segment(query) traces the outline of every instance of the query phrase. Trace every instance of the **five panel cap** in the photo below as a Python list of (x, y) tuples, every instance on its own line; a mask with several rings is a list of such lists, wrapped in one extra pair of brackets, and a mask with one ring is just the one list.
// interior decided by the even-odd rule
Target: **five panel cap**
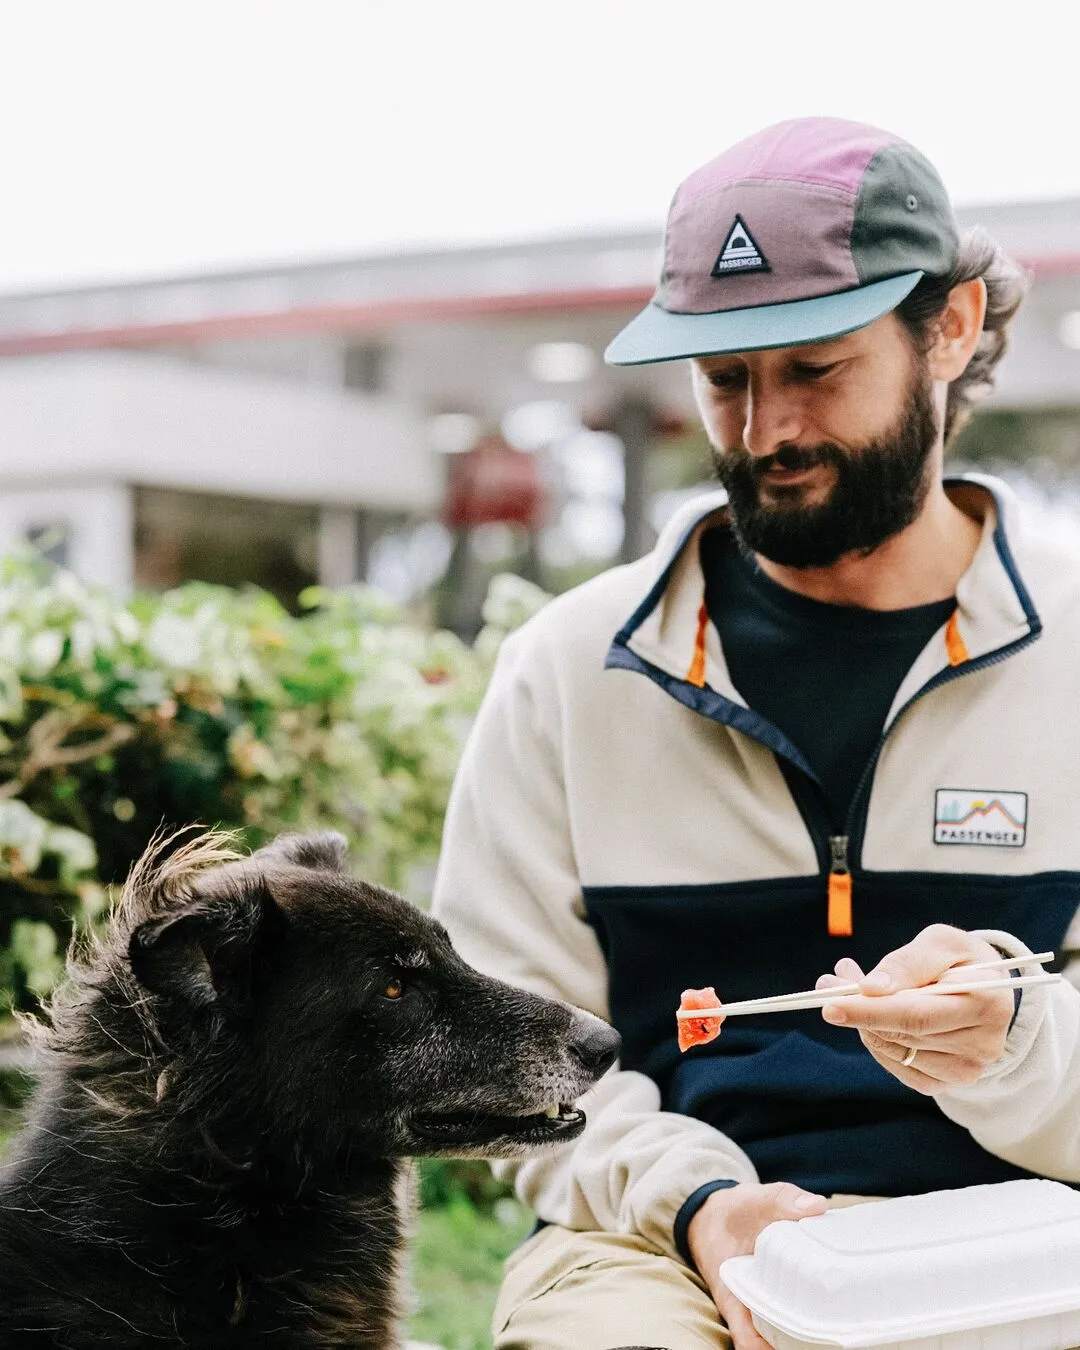
[(839, 119), (811, 118), (782, 122), (742, 141), (692, 174), (676, 189), (665, 230), (663, 271), (654, 299), (611, 341), (604, 358), (613, 365), (631, 365), (824, 341), (862, 327), (894, 309), (925, 275), (944, 276), (955, 264), (959, 247), (958, 227), (943, 183), (930, 162), (908, 142), (877, 128)]

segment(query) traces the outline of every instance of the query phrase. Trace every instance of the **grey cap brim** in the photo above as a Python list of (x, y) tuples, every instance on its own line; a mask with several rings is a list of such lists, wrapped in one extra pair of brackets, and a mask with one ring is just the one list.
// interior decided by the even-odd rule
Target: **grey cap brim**
[(909, 294), (925, 273), (915, 271), (849, 290), (813, 298), (744, 309), (699, 313), (679, 313), (665, 310), (653, 301), (612, 340), (605, 352), (605, 362), (614, 365), (635, 365), (812, 343), (837, 337), (863, 327), (891, 311)]

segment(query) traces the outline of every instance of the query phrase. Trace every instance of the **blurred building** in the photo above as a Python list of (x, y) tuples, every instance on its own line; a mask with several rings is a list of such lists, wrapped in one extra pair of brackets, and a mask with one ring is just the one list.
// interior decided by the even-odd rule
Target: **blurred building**
[(436, 510), (440, 487), (423, 443), (424, 427), (414, 410), (391, 399), (349, 395), (332, 387), (304, 389), (271, 377), (195, 366), (153, 351), (76, 350), (60, 355), (35, 355), (0, 363), (0, 548), (23, 536), (37, 540), (85, 577), (119, 587), (168, 585), (192, 576), (234, 584), (254, 578), (287, 596), (314, 581), (349, 581), (356, 573), (356, 515)]
[[(0, 298), (0, 550), (19, 536), (41, 537), (83, 573), (120, 585), (168, 585), (188, 577), (264, 583), (286, 597), (309, 579), (337, 582), (366, 575), (406, 599), (450, 572), (467, 592), (467, 569), (453, 566), (455, 539), (439, 524), (448, 457), (497, 434), (512, 453), (538, 455), (548, 504), (524, 542), (518, 524), (484, 518), (455, 538), (481, 566), (529, 556), (558, 579), (642, 552), (677, 495), (708, 473), (682, 364), (613, 370), (601, 362), (606, 341), (651, 296), (660, 257), (660, 232), (644, 231), (291, 265)], [(1080, 199), (990, 206), (961, 211), (962, 224), (984, 224), (1034, 275), (997, 391), (965, 446), (996, 460), (1023, 453), (1080, 475)]]

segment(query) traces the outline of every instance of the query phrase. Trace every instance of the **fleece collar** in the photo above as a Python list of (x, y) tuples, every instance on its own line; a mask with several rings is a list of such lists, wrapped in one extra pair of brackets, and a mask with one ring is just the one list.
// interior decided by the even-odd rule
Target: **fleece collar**
[[(649, 584), (641, 602), (613, 638), (606, 665), (645, 668), (673, 692), (672, 684), (711, 689), (739, 704), (743, 702), (731, 684), (715, 627), (709, 622), (704, 602), (705, 581), (700, 562), (699, 541), (706, 529), (727, 523), (726, 494), (718, 490), (691, 500), (668, 522), (645, 563)], [(914, 665), (897, 694), (898, 704), (945, 668), (966, 665), (1033, 639), (1042, 626), (1009, 544), (1017, 529), (1018, 502), (1007, 485), (986, 475), (964, 474), (945, 479), (946, 490), (953, 501), (982, 525), (982, 536), (971, 564), (958, 583), (956, 613), (943, 630), (942, 641), (929, 644)]]

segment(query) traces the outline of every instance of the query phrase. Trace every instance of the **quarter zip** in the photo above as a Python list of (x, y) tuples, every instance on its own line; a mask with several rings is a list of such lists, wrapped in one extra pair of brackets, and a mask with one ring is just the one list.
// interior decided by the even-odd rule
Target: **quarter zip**
[(834, 835), (829, 837), (830, 855), (830, 868), (827, 891), (828, 901), (827, 917), (828, 931), (831, 936), (851, 936), (853, 931), (852, 920), (852, 879), (848, 864), (849, 837), (845, 835)]
[[(746, 735), (774, 754), (815, 851), (825, 884), (828, 907), (828, 933), (848, 937), (853, 932), (852, 891), (859, 876), (873, 777), (883, 747), (904, 714), (918, 701), (951, 680), (995, 666), (1027, 647), (1039, 637), (1043, 626), (1014, 564), (1003, 528), (1004, 506), (991, 485), (972, 479), (995, 498), (998, 520), (993, 537), (999, 560), (1005, 569), (1028, 624), (1027, 634), (976, 658), (943, 667), (912, 695), (885, 727), (858, 780), (844, 820), (837, 820), (819, 780), (808, 762), (782, 731), (758, 713), (705, 684), (699, 662), (691, 668), (697, 678), (692, 682), (670, 669), (653, 663), (630, 648), (631, 639), (659, 602), (686, 542), (704, 518), (704, 514), (685, 529), (666, 566), (639, 607), (614, 637), (605, 662), (606, 667), (633, 670), (646, 675), (684, 706)], [(950, 477), (945, 486), (966, 481)]]
[[(837, 821), (831, 814), (824, 791), (814, 772), (779, 729), (760, 716), (729, 701), (721, 695), (711, 694), (717, 705), (708, 712), (698, 704), (698, 710), (718, 721), (735, 725), (777, 756), (793, 799), (820, 860), (826, 887), (826, 924), (830, 936), (850, 937), (854, 930), (854, 887), (858, 874), (873, 774), (883, 747), (904, 714), (919, 700), (950, 681), (998, 664), (1035, 641), (1041, 633), (1041, 624), (1024, 638), (956, 666), (940, 670), (900, 708), (884, 730), (859, 779), (845, 821)], [(740, 709), (739, 719), (724, 714), (726, 709)]]

